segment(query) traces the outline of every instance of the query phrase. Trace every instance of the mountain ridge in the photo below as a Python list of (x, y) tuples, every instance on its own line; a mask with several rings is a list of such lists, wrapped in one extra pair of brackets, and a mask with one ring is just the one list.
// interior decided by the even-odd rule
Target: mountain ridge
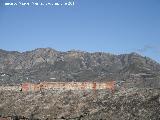
[[(127, 54), (121, 54), (117, 55), (109, 53), (101, 52), (93, 52), (93, 53), (77, 50), (72, 50), (65, 52), (58, 51), (54, 49), (50, 48), (39, 48), (29, 51), (23, 52), (0, 50), (0, 74), (1, 72), (0, 81), (1, 84), (11, 84), (11, 83), (15, 84), (25, 82), (29, 82), (52, 81), (109, 81), (107, 80), (125, 81), (133, 84), (130, 86), (145, 86), (143, 85), (154, 87), (160, 87), (159, 77), (160, 79), (160, 64), (153, 60), (148, 57), (142, 56), (134, 52)], [(54, 80), (49, 78), (56, 78)]]

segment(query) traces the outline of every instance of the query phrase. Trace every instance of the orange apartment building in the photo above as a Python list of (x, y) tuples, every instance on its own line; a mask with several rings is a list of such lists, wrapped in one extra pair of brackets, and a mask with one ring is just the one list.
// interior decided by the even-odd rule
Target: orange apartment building
[(111, 81), (107, 82), (42, 82), (38, 84), (28, 83), (23, 83), (22, 86), (22, 91), (33, 91), (48, 90), (97, 90), (106, 89), (113, 90), (115, 87), (115, 81)]

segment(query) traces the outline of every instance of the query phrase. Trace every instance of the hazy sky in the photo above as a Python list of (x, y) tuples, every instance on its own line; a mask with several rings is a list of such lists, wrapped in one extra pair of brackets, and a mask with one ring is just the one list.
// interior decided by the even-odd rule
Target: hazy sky
[[(4, 1), (12, 1), (10, 0), (1, 0), (0, 15), (0, 48), (7, 50), (15, 50), (22, 51), (31, 50), (37, 48), (46, 47), (50, 47), (58, 50), (65, 51), (72, 49), (77, 49), (90, 52), (99, 51), (108, 52), (117, 54), (121, 53), (138, 52), (143, 55), (148, 56), (160, 62), (160, 0), (74, 0), (75, 4), (74, 6), (70, 6), (38, 7), (8, 7), (2, 6)], [(54, 2), (55, 0), (36, 0), (37, 1), (49, 1)], [(57, 0), (55, 1), (59, 1), (63, 2), (63, 0)], [(35, 2), (34, 0), (29, 0)], [(18, 0), (23, 1), (25, 0)]]

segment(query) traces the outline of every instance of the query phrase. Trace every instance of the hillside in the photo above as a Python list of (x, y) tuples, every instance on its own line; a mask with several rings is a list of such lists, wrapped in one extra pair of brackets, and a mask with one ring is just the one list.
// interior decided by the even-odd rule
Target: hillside
[(81, 51), (76, 51), (74, 50), (65, 52), (57, 51), (53, 49), (49, 48), (39, 48), (34, 50), (21, 53), (16, 51), (10, 51), (0, 50), (0, 84), (15, 84), (25, 82), (29, 82), (52, 81), (106, 81), (111, 80), (122, 81), (126, 83), (126, 86), (149, 87), (160, 87), (160, 65), (153, 60), (147, 57), (144, 57), (136, 53), (125, 54), (119, 55), (115, 55), (107, 53), (99, 52), (92, 53)]
[[(102, 91), (48, 91), (32, 93), (28, 93), (9, 91), (0, 91), (0, 117), (6, 117), (11, 116), (17, 120), (159, 120), (160, 118), (160, 106), (159, 108), (160, 102), (160, 89), (133, 89), (121, 90), (113, 92), (109, 92), (101, 90)], [(19, 118), (28, 118), (26, 119), (17, 119)]]

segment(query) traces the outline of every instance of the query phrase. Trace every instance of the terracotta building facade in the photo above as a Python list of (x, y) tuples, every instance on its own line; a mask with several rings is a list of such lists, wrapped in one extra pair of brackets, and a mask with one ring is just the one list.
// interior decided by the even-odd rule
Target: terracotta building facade
[(48, 90), (95, 90), (108, 89), (113, 90), (115, 87), (115, 81), (111, 81), (107, 82), (42, 82), (38, 84), (28, 83), (23, 83), (22, 86), (22, 91), (33, 91)]

